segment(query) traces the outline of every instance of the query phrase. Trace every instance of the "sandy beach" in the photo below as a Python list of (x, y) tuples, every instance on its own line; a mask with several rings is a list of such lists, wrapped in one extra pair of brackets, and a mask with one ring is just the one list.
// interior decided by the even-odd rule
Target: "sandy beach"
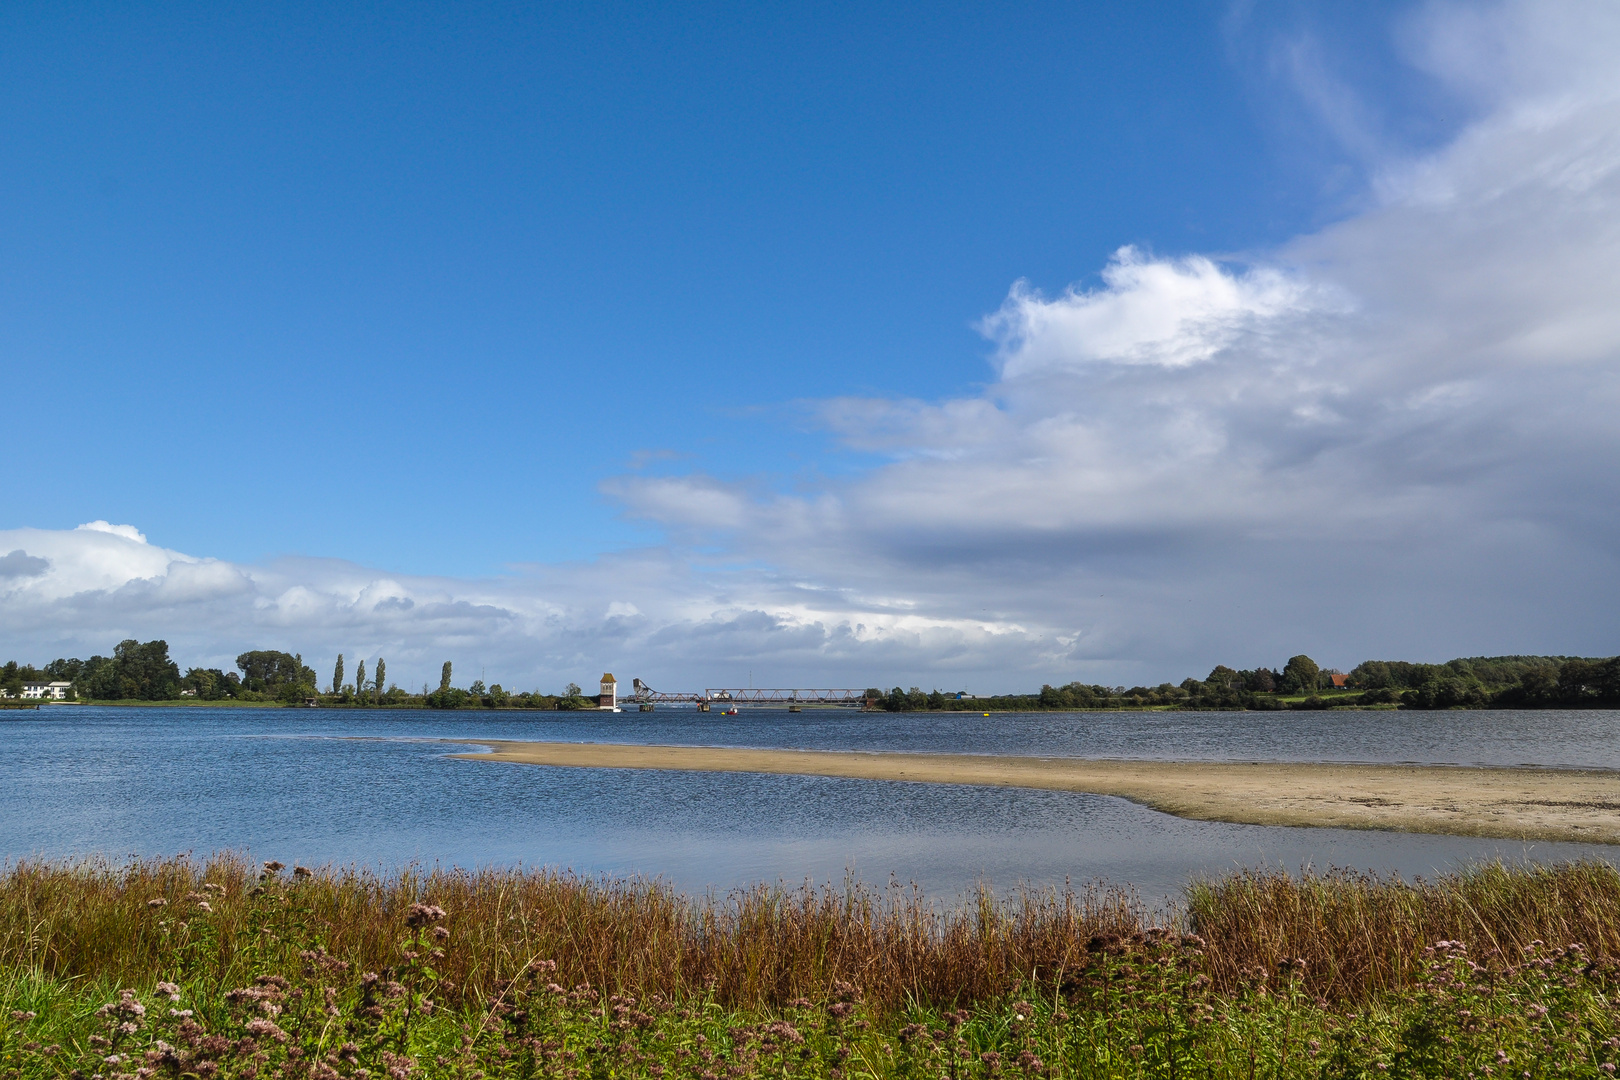
[(1620, 773), (1603, 771), (1340, 764), (1161, 762), (971, 755), (817, 751), (477, 740), (494, 751), (454, 755), (468, 760), (541, 766), (806, 775), (894, 781), (1051, 789), (1117, 796), (1184, 818), (1252, 824), (1377, 829), (1515, 839), (1620, 843)]

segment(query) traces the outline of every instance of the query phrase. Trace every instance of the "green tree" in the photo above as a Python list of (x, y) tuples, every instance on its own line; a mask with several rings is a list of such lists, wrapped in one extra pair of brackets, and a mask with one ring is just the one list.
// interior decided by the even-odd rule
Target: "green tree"
[(331, 688), (333, 694), (338, 694), (342, 692), (344, 672), (344, 659), (343, 654), (339, 653), (337, 657), (332, 679)]
[(68, 659), (60, 658), (49, 663), (44, 670), (49, 680), (54, 681), (58, 680), (72, 682), (76, 682), (83, 671), (86, 663), (78, 658)]
[(20, 667), (16, 661), (10, 661), (5, 664), (3, 669), (0, 669), (0, 691), (7, 697), (16, 698), (22, 695), (24, 681)]
[(375, 690), (374, 699), (377, 704), (381, 705), (385, 684), (385, 675), (386, 669), (385, 660), (380, 655), (376, 664), (375, 678)]
[(301, 656), (273, 650), (263, 650), (241, 653), (237, 659), (237, 667), (241, 670), (244, 689), (274, 697), (280, 695), (287, 686), (314, 686), (317, 681), (316, 672), (304, 665)]
[(443, 663), (441, 671), (440, 693), (450, 690), (452, 675), (452, 662), (448, 660)]
[(1285, 692), (1314, 692), (1318, 687), (1320, 670), (1317, 664), (1308, 656), (1301, 654), (1289, 659), (1283, 670), (1281, 682)]
[(366, 684), (366, 669), (364, 660), (363, 659), (357, 663), (355, 689), (357, 698), (363, 702)]
[(84, 663), (74, 683), (79, 697), (104, 700), (145, 699), (150, 700), (170, 700), (180, 697), (181, 681), (178, 666), (170, 659), (166, 641), (156, 640), (144, 643), (129, 638), (115, 648), (113, 657), (94, 656)]
[(119, 665), (119, 677), (125, 691), (123, 697), (150, 700), (171, 700), (179, 697), (180, 677), (178, 666), (170, 658), (166, 641), (156, 640), (142, 644), (128, 639), (115, 649), (115, 659)]
[(312, 683), (287, 682), (281, 685), (276, 695), (277, 700), (290, 704), (301, 704), (309, 699), (313, 699), (317, 696), (316, 689)]
[(75, 689), (80, 697), (94, 700), (103, 699), (106, 694), (117, 694), (114, 684), (115, 664), (111, 658), (99, 655), (92, 655), (83, 665), (73, 681)]
[(1261, 668), (1250, 671), (1246, 670), (1239, 673), (1243, 680), (1243, 688), (1249, 691), (1257, 693), (1273, 693), (1276, 689), (1278, 675), (1270, 669)]
[(1389, 688), (1392, 684), (1390, 665), (1383, 661), (1364, 661), (1351, 670), (1349, 680), (1349, 685), (1363, 689), (1380, 689)]
[(218, 669), (190, 668), (182, 681), (184, 686), (194, 691), (199, 700), (219, 700), (234, 697), (240, 688), (240, 680), (235, 672), (226, 673)]

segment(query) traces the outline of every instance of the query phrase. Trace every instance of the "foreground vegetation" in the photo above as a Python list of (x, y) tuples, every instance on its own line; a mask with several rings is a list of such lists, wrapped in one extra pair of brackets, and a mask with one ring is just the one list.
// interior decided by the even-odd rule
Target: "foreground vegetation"
[(1242, 874), (1192, 888), (1183, 910), (1156, 920), (1126, 891), (1027, 893), (1000, 904), (984, 894), (959, 907), (940, 907), (906, 889), (748, 890), (726, 898), (687, 898), (653, 883), (591, 881), (550, 873), (313, 873), (269, 863), (260, 874), (227, 857), (200, 866), (181, 859), (122, 867), (17, 865), (0, 883), (0, 1075), (36, 1077), (658, 1077), (1341, 1076), (1612, 1076), (1620, 1045), (1614, 957), (1620, 952), (1620, 875), (1605, 863), (1522, 871), (1493, 866), (1417, 886), (1348, 875)]

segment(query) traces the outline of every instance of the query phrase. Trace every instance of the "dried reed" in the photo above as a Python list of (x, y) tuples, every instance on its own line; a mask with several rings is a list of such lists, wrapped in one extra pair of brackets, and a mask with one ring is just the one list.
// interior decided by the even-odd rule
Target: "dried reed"
[(1415, 883), (1340, 870), (1294, 878), (1281, 872), (1242, 872), (1191, 886), (1187, 893), (1189, 923), (1207, 942), (1207, 971), (1218, 985), (1234, 986), (1246, 971), (1274, 970), (1284, 961), (1304, 959), (1312, 991), (1333, 1000), (1356, 1000), (1409, 985), (1422, 969), (1424, 948), (1442, 940), (1464, 943), (1475, 958), (1516, 957), (1528, 945), (1581, 943), (1593, 958), (1620, 958), (1620, 871), (1608, 862), (1589, 861), (1547, 866), (1510, 867), (1499, 863), (1482, 864), (1462, 873)]
[[(841, 888), (750, 888), (722, 897), (692, 898), (654, 881), (595, 879), (548, 871), (408, 869), (388, 877), (358, 870), (325, 871), (293, 879), (297, 894), (329, 952), (364, 969), (381, 969), (394, 957), (411, 903), (428, 901), (450, 911), (451, 945), (439, 966), (451, 995), (465, 1003), (484, 1001), (536, 959), (556, 961), (558, 979), (612, 993), (675, 996), (713, 989), (718, 1000), (735, 1007), (772, 1005), (821, 992), (835, 982), (853, 982), (876, 1007), (897, 1007), (909, 1000), (949, 1003), (991, 999), (1030, 978), (1052, 980), (1085, 964), (1087, 941), (1097, 935), (1128, 936), (1142, 927), (1144, 910), (1129, 890), (1027, 891), (1000, 902), (985, 890), (960, 908), (931, 903), (915, 888), (874, 889), (851, 881)], [(183, 859), (131, 863), (17, 864), (0, 879), (0, 966), (36, 970), (55, 977), (96, 976), (126, 983), (165, 978), (171, 942), (159, 929), (159, 919), (211, 884), (208, 918), (217, 934), (217, 966), (225, 982), (238, 962), (247, 895), (258, 875), (246, 861), (227, 854), (202, 865)]]
[[(1147, 930), (1148, 913), (1131, 890), (1027, 890), (999, 900), (983, 889), (962, 906), (932, 903), (913, 888), (872, 888), (850, 881), (840, 888), (751, 888), (720, 897), (689, 897), (657, 882), (587, 878), (548, 871), (407, 869), (387, 877), (360, 870), (302, 871), (288, 883), (316, 936), (335, 957), (378, 971), (396, 954), (411, 903), (433, 903), (449, 911), (450, 945), (440, 966), (447, 996), (468, 1006), (487, 1001), (534, 960), (555, 960), (559, 981), (615, 993), (675, 998), (712, 989), (721, 1002), (736, 1007), (776, 1006), (843, 981), (858, 986), (872, 1007), (889, 1011), (912, 1001), (941, 1006), (987, 1001), (1033, 985), (1060, 986), (1100, 949), (1127, 948)], [(1335, 872), (1294, 878), (1282, 873), (1242, 873), (1190, 886), (1181, 924), (1204, 938), (1204, 968), (1221, 989), (1302, 959), (1308, 989), (1331, 1000), (1355, 1000), (1408, 984), (1420, 973), (1422, 951), (1441, 939), (1466, 942), (1474, 955), (1511, 954), (1534, 941), (1583, 944), (1594, 958), (1620, 956), (1620, 872), (1603, 862), (1523, 869), (1491, 865), (1424, 883)], [(175, 919), (183, 909), (210, 920), (212, 964), (223, 982), (246, 972), (247, 898), (260, 873), (242, 859), (225, 854), (201, 864), (183, 858), (130, 864), (20, 862), (0, 875), (0, 968), (145, 985), (172, 975)], [(199, 914), (200, 892), (212, 910)]]

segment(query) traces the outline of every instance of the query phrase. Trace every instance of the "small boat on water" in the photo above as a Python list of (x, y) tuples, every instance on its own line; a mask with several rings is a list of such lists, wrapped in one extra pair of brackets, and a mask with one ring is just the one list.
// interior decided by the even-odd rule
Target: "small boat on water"
[(733, 706), (722, 711), (722, 715), (732, 716), (740, 714), (737, 706)]

